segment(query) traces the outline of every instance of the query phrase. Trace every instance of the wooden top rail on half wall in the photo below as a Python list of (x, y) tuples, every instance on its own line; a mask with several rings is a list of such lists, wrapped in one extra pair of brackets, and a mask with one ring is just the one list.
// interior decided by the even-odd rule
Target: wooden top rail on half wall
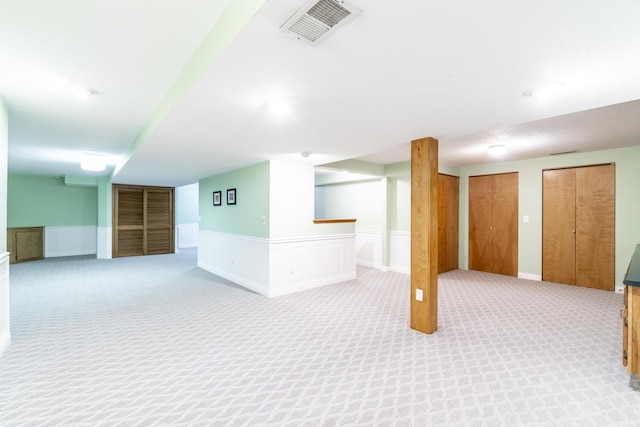
[(354, 223), (358, 220), (354, 219), (315, 219), (313, 220), (314, 224), (322, 224), (341, 223)]

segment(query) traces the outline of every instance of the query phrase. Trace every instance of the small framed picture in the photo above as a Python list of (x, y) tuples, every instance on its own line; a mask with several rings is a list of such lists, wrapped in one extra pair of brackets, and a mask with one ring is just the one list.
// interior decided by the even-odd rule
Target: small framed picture
[(228, 189), (227, 192), (227, 205), (235, 205), (236, 203), (237, 198), (236, 193), (236, 189), (234, 188), (232, 189)]
[(220, 206), (221, 204), (221, 191), (217, 191), (213, 192), (213, 206)]

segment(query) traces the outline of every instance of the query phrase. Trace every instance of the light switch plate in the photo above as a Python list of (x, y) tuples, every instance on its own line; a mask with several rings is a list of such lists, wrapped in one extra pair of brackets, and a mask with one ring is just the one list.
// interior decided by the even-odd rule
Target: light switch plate
[(416, 300), (419, 301), (423, 301), (423, 290), (421, 289), (416, 289)]

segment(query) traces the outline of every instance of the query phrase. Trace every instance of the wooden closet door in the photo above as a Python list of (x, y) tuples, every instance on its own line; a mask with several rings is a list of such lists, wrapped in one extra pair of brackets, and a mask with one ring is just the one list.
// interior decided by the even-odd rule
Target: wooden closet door
[(557, 170), (543, 170), (543, 263), (542, 280), (575, 285), (576, 281), (576, 260), (575, 256), (576, 248), (576, 223), (575, 210), (576, 174), (575, 169), (561, 169)]
[(615, 252), (614, 242), (615, 238), (615, 165), (602, 165), (580, 168), (576, 169), (576, 284), (587, 287), (613, 291), (615, 287), (615, 270), (614, 266)]
[(439, 225), (439, 243), (438, 272), (441, 273), (457, 269), (458, 267), (458, 248), (459, 234), (458, 230), (459, 218), (459, 177), (441, 174), (439, 174), (438, 179), (439, 191), (438, 195), (439, 201), (439, 215), (438, 219)]
[(445, 267), (447, 271), (458, 269), (459, 265), (459, 184), (459, 177), (455, 176), (448, 176), (447, 179), (448, 184), (447, 199), (447, 214), (446, 237), (447, 241), (446, 256), (446, 263)]
[(144, 190), (141, 188), (130, 188), (114, 187), (114, 218), (113, 225), (114, 229), (113, 250), (113, 256), (118, 257), (144, 255)]
[(479, 271), (492, 272), (492, 228), (493, 178), (489, 174), (488, 176), (479, 176), (469, 177), (469, 269)]
[(165, 189), (147, 189), (146, 194), (146, 254), (153, 254), (174, 253), (173, 199), (173, 192)]
[(518, 269), (518, 173), (508, 173), (506, 174), (493, 175), (492, 208), (493, 208), (492, 217), (492, 273), (508, 275), (517, 277)]
[(113, 190), (114, 209), (113, 224), (113, 257), (174, 253), (174, 189), (169, 187), (157, 187), (114, 185)]

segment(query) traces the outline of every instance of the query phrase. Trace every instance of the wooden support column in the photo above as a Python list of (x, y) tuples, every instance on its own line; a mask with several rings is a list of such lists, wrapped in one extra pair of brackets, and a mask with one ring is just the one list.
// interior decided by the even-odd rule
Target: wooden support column
[(437, 329), (438, 290), (437, 284), (438, 276), (438, 140), (429, 137), (412, 141), (411, 156), (411, 300), (410, 327), (418, 331), (429, 334), (434, 333)]

